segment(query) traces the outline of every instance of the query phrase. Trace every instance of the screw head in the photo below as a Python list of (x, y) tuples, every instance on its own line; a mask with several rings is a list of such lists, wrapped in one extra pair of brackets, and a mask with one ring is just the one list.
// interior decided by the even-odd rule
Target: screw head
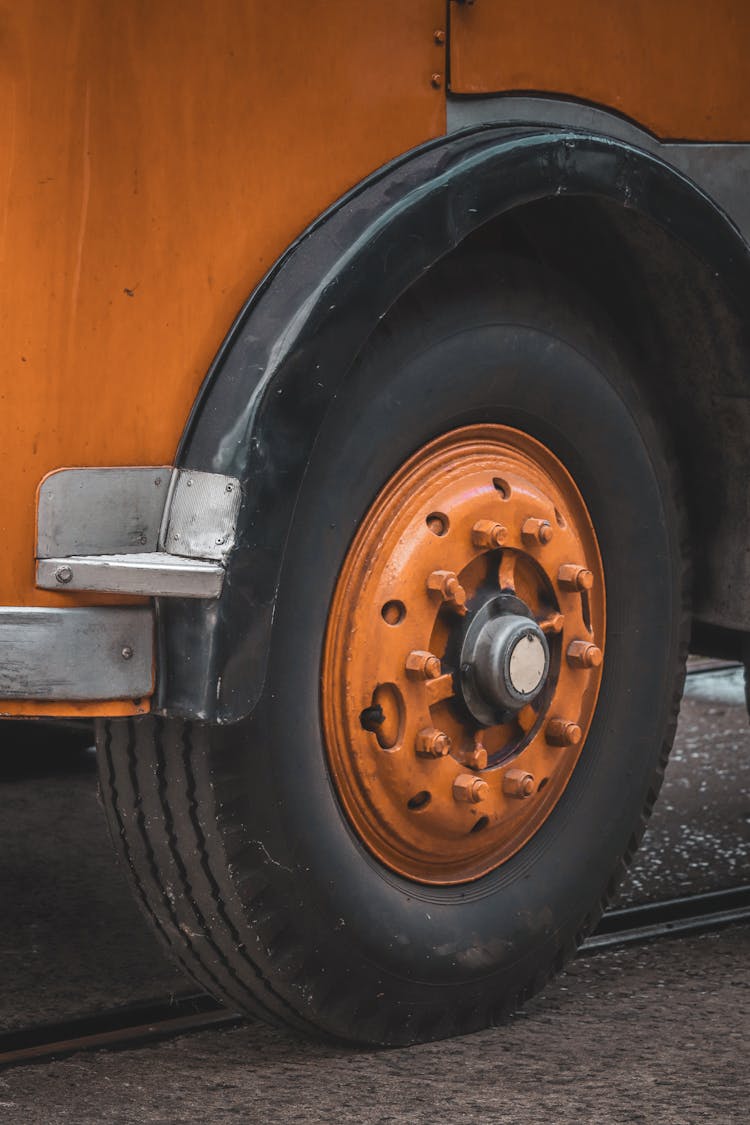
[(130, 660), (133, 655), (133, 651), (132, 647), (128, 646), (124, 646), (121, 651), (121, 655), (124, 660)]
[(574, 640), (568, 647), (566, 655), (568, 662), (572, 667), (581, 668), (588, 668), (599, 667), (602, 663), (603, 655), (601, 650), (596, 644), (581, 640)]
[(67, 584), (72, 580), (73, 574), (72, 570), (68, 565), (63, 565), (56, 570), (55, 575), (56, 581), (61, 584)]
[(438, 570), (431, 573), (426, 581), (429, 590), (439, 593), (444, 601), (448, 603), (461, 614), (465, 613), (466, 592), (454, 572)]
[(507, 536), (507, 530), (503, 525), (492, 520), (478, 520), (472, 528), (472, 541), (475, 547), (487, 549), (496, 549), (502, 546)]
[(407, 672), (412, 678), (432, 680), (438, 678), (441, 673), (441, 664), (440, 659), (427, 651), (416, 650), (409, 653), (405, 662)]
[(532, 517), (528, 517), (524, 522), (521, 531), (523, 540), (529, 544), (537, 542), (543, 545), (549, 543), (553, 535), (553, 529), (549, 521)]
[(434, 758), (444, 757), (451, 751), (451, 741), (449, 736), (436, 728), (429, 727), (423, 729), (418, 732), (415, 745), (416, 753), (420, 756)]
[(592, 588), (594, 579), (591, 571), (584, 567), (574, 564), (564, 564), (559, 568), (558, 575), (558, 582), (561, 587), (572, 590), (579, 591), (588, 590)]
[(534, 776), (524, 770), (516, 769), (509, 769), (505, 774), (503, 778), (503, 791), (505, 795), (514, 798), (523, 799), (531, 795), (534, 789)]
[(545, 736), (548, 743), (560, 746), (577, 745), (581, 742), (582, 732), (580, 726), (574, 722), (558, 718), (552, 718), (547, 724), (545, 731)]
[(489, 793), (489, 786), (487, 782), (473, 774), (459, 774), (454, 780), (452, 789), (454, 800), (471, 804), (485, 800)]

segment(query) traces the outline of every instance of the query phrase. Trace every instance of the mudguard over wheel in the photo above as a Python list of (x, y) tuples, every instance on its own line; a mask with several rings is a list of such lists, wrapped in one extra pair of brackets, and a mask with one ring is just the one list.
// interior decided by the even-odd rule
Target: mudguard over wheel
[(323, 424), (290, 529), (263, 698), (250, 719), (229, 729), (150, 718), (100, 724), (101, 785), (111, 825), (145, 910), (186, 969), (206, 988), (244, 1010), (306, 1029), (363, 1043), (408, 1043), (486, 1027), (539, 988), (591, 929), (635, 848), (655, 799), (676, 723), (687, 644), (685, 563), (676, 482), (626, 349), (596, 311), (537, 269), (467, 261), (439, 269), (382, 324)]

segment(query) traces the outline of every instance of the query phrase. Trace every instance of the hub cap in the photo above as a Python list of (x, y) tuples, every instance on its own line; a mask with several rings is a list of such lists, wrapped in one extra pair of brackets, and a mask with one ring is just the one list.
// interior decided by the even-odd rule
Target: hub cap
[(605, 626), (604, 576), (594, 530), (580, 494), (562, 464), (539, 442), (506, 426), (480, 425), (451, 432), (423, 448), (388, 482), (365, 517), (344, 562), (333, 599), (323, 661), (322, 708), (325, 743), (336, 788), (354, 830), (375, 857), (400, 874), (423, 883), (446, 884), (470, 881), (500, 865), (533, 836), (559, 800), (584, 748), (601, 681)]

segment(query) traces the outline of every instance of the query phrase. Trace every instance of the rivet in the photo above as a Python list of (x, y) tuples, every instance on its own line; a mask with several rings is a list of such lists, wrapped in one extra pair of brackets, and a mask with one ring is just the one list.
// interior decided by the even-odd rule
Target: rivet
[(133, 653), (133, 649), (129, 646), (124, 646), (121, 651), (121, 655), (123, 659), (128, 660), (132, 659)]
[(408, 654), (405, 664), (407, 672), (414, 679), (433, 680), (439, 677), (441, 673), (441, 664), (440, 659), (429, 652), (416, 649)]
[(587, 668), (598, 667), (601, 665), (603, 656), (600, 648), (592, 643), (580, 640), (574, 640), (569, 646), (566, 654), (568, 662), (571, 666), (581, 668)]
[(523, 539), (528, 543), (533, 543), (538, 542), (543, 545), (547, 544), (551, 539), (553, 535), (553, 529), (549, 521), (531, 517), (524, 521), (521, 531)]
[(440, 45), (444, 45), (446, 38), (446, 34), (444, 30), (440, 29), (434, 31), (434, 40), (435, 44)]
[(582, 732), (580, 726), (574, 722), (558, 718), (553, 718), (547, 724), (545, 731), (545, 736), (548, 743), (560, 746), (577, 745), (581, 742)]
[(233, 486), (230, 482), (225, 487), (225, 491), (230, 494), (233, 490)]
[(592, 572), (585, 567), (574, 564), (564, 564), (559, 568), (558, 575), (558, 584), (564, 588), (572, 590), (582, 591), (591, 589), (594, 580)]
[(442, 75), (438, 73), (433, 73), (431, 77), (431, 83), (434, 88), (439, 89), (442, 84)]
[(215, 541), (216, 545), (223, 545), (225, 542), (225, 538), (223, 537), (217, 537)]
[(531, 795), (534, 789), (534, 776), (524, 770), (516, 769), (509, 769), (505, 774), (503, 778), (503, 791), (506, 796), (523, 799)]
[(58, 568), (55, 573), (56, 581), (61, 584), (68, 584), (72, 579), (73, 573), (70, 567), (65, 565)]
[(451, 741), (449, 736), (436, 728), (428, 727), (419, 731), (416, 738), (415, 749), (417, 754), (424, 757), (437, 758), (447, 755), (451, 748)]
[(477, 803), (485, 799), (489, 793), (489, 784), (482, 779), (471, 774), (459, 774), (454, 780), (452, 790), (454, 799), (458, 802)]

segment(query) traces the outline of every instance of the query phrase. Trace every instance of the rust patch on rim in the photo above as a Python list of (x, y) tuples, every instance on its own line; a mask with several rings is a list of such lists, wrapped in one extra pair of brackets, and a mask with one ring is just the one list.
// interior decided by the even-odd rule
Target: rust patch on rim
[(546, 447), (518, 430), (491, 424), (456, 429), (423, 447), (392, 476), (366, 514), (345, 559), (334, 594), (324, 648), (321, 694), (324, 740), (335, 787), (354, 831), (373, 855), (399, 874), (425, 884), (455, 884), (474, 880), (499, 866), (529, 841), (557, 804), (584, 749), (601, 682), (606, 625), (604, 573), (594, 529), (579, 491), (564, 466)]

